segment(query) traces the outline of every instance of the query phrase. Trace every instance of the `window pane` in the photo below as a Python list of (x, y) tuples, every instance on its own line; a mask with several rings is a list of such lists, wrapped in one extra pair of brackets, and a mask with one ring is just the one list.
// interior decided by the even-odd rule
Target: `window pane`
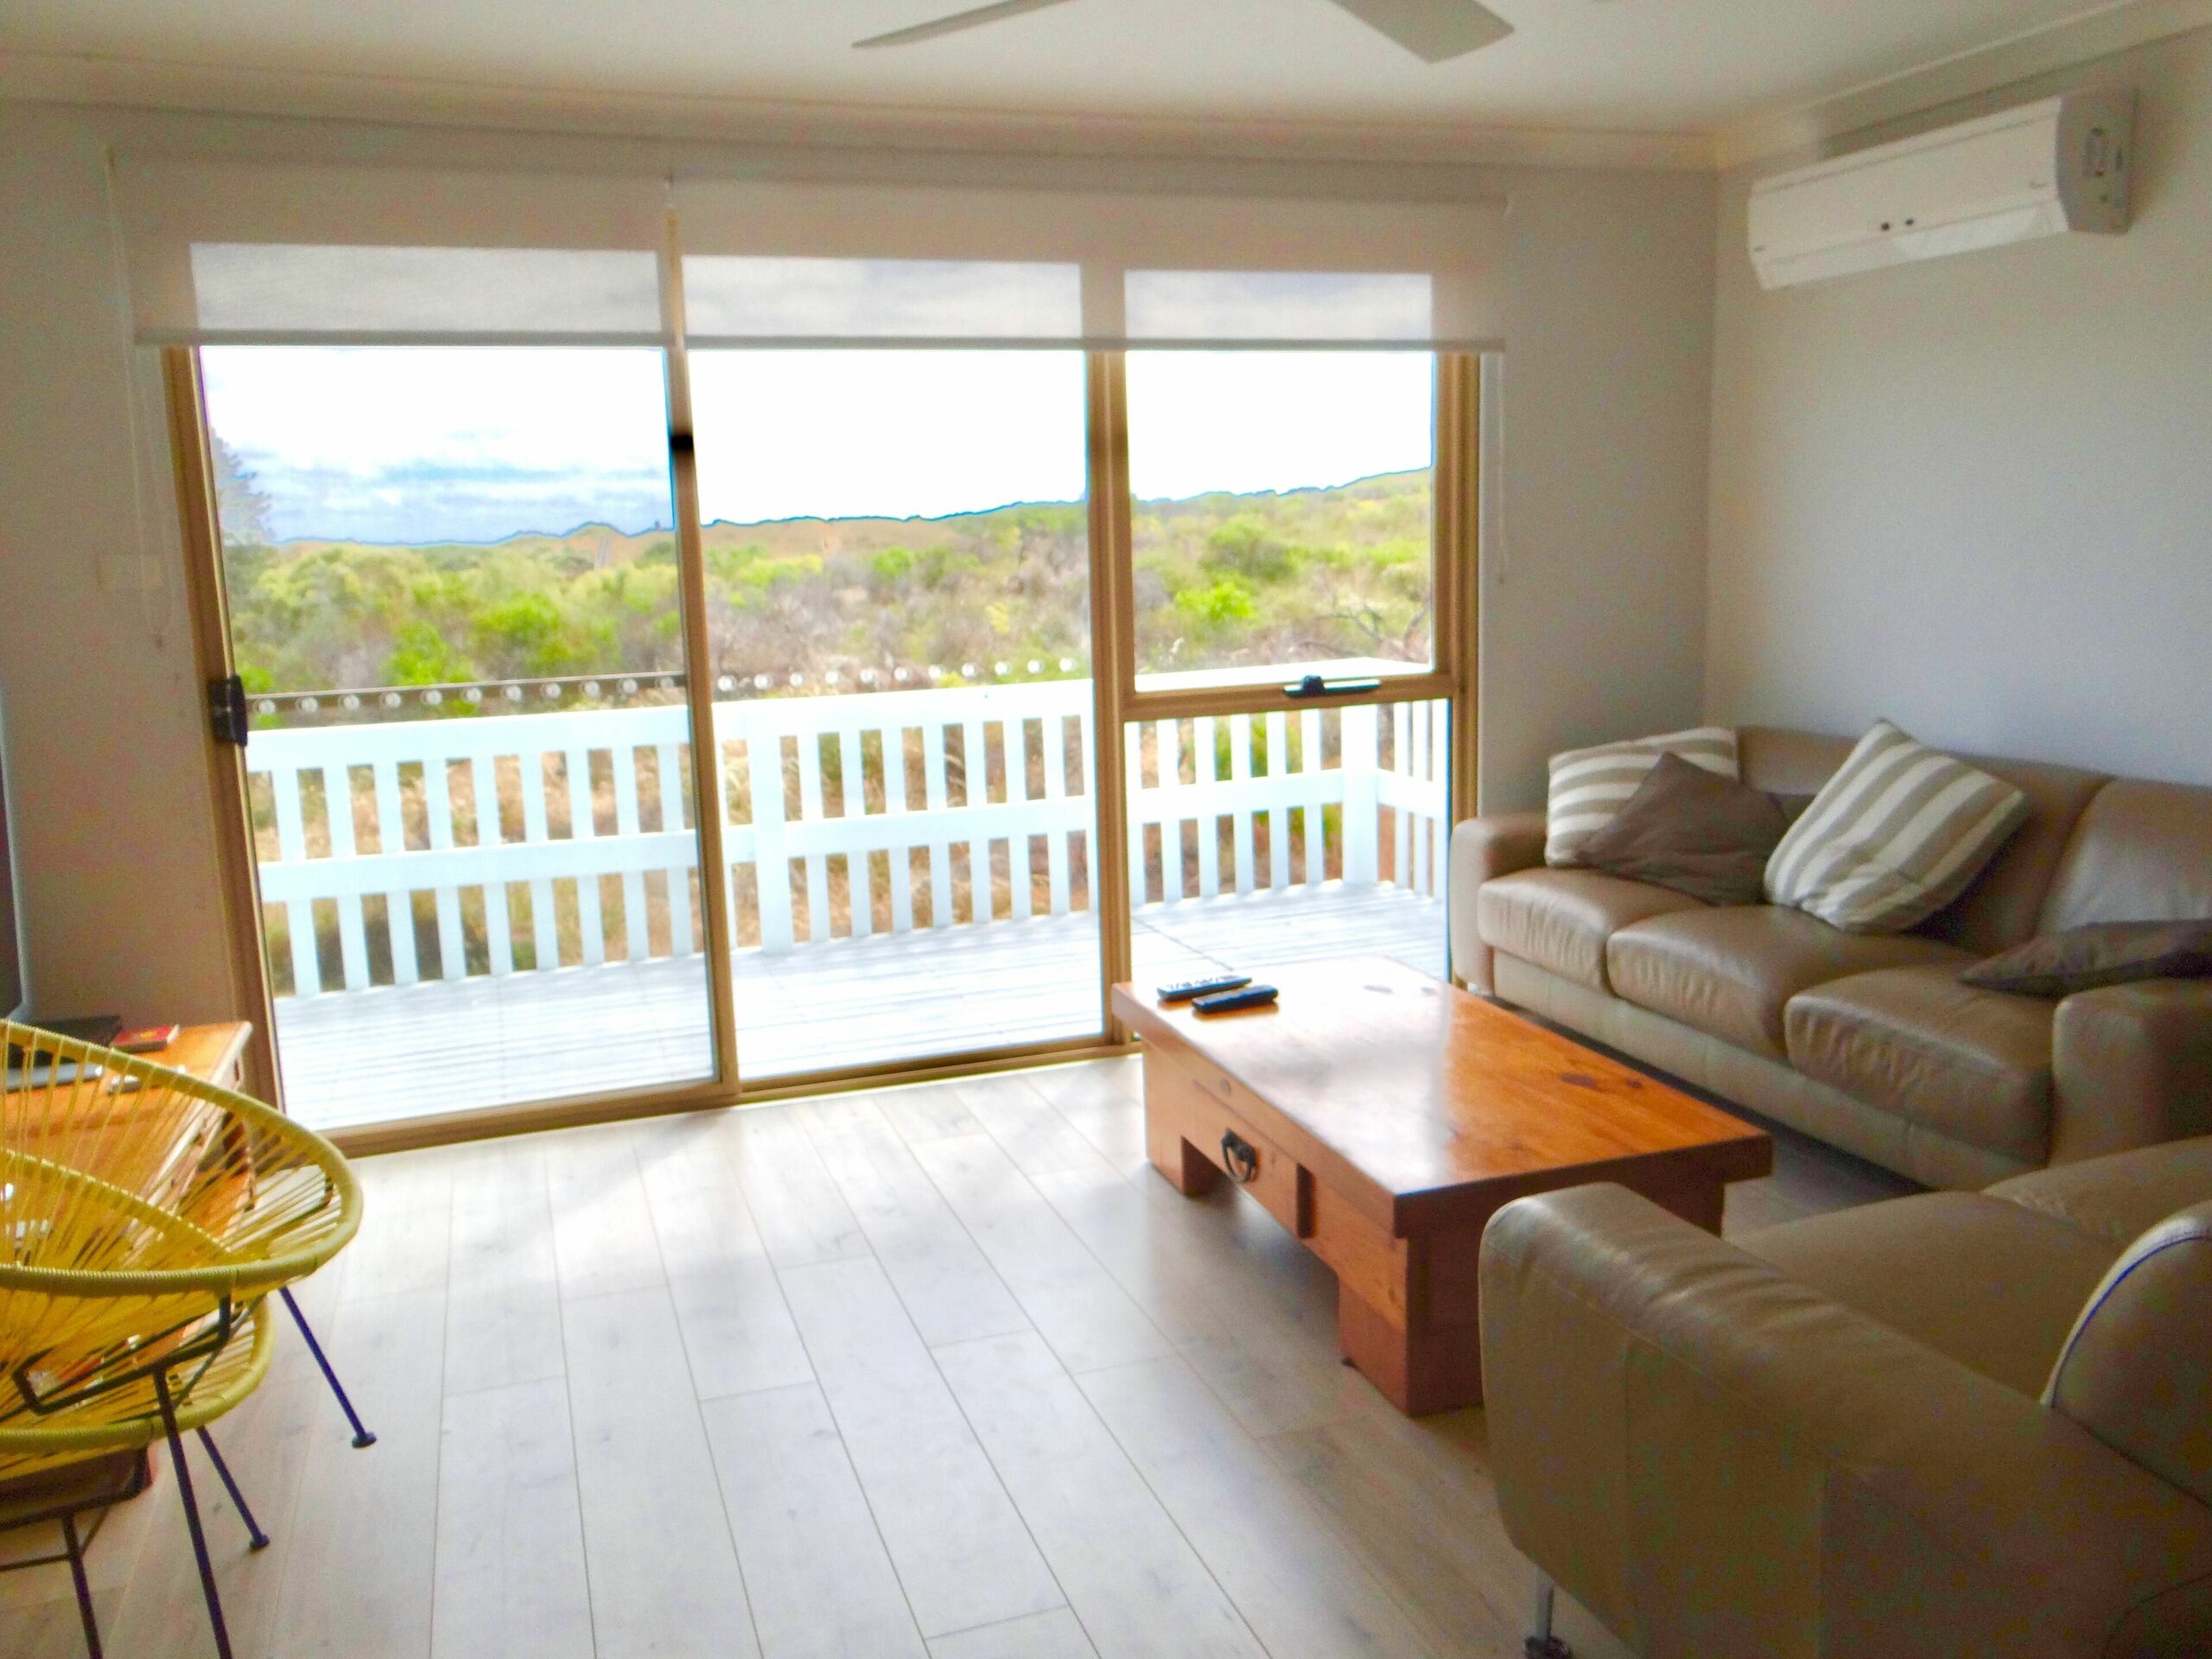
[(712, 350), (691, 356), (716, 693), (738, 932), (737, 1004), (741, 1072), (754, 1078), (1079, 1036), (1100, 1029), (1096, 926), (1089, 879), (1093, 844), (1084, 362), (1079, 353)]
[(1427, 353), (1376, 352), (1141, 352), (1127, 359), (1139, 687), (1287, 680), (1314, 671), (1333, 677), (1424, 671), (1432, 661), (1434, 358)]
[(660, 353), (639, 349), (232, 346), (202, 351), (233, 645), (254, 719), (246, 759), (281, 1064), (290, 1110), (317, 1128), (665, 1084), (712, 1076), (714, 1066), (690, 782), (690, 734)]

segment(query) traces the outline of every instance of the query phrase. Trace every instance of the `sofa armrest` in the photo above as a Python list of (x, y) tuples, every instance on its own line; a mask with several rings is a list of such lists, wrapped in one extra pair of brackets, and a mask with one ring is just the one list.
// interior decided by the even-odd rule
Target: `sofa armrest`
[(1540, 811), (1481, 815), (1457, 824), (1451, 841), (1448, 893), (1452, 972), (1469, 988), (1487, 995), (1494, 991), (1491, 950), (1481, 938), (1476, 925), (1476, 896), (1482, 881), (1543, 864), (1547, 832), (1546, 815)]
[(1482, 1246), (1480, 1314), (1490, 1453), (1506, 1530), (1525, 1554), (1639, 1653), (1707, 1656), (1974, 1654), (2058, 1656), (2203, 1652), (2212, 1636), (2212, 1511), (2101, 1443), (2069, 1419), (1829, 1299), (1618, 1186), (1592, 1186), (1516, 1201), (1496, 1216)]
[(2057, 1005), (2053, 1033), (2054, 1117), (2050, 1161), (2063, 1162), (2212, 1133), (2212, 979), (2158, 979), (2106, 987), (2067, 996)]

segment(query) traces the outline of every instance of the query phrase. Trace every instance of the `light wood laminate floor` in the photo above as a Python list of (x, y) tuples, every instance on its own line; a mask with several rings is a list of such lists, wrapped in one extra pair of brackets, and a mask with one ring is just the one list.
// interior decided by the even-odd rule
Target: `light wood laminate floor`
[[(210, 1535), (240, 1657), (484, 1658), (1071, 1659), (1076, 1656), (1272, 1656), (1274, 1659), (1517, 1659), (1533, 1577), (1498, 1523), (1479, 1409), (1408, 1422), (1337, 1359), (1332, 1276), (1238, 1194), (1183, 1199), (1144, 1163), (1137, 1061), (1128, 1059), (362, 1160), (368, 1216), (359, 1241), (305, 1289), (308, 1308), (380, 1442), (359, 1452), (289, 1330), (268, 1384), (217, 1431), (274, 1544), (252, 1554), (227, 1503), (208, 1503)], [(96, 1600), (113, 1659), (212, 1654), (173, 1482), (164, 1469), (149, 1493), (118, 1510), (92, 1551)], [(1890, 1195), (1901, 1183), (1792, 1138), (1770, 1179), (1731, 1190), (1732, 1230)], [(72, 1659), (82, 1647), (65, 1568), (0, 1575), (0, 1652), (13, 1659)], [(1588, 1659), (1621, 1651), (1580, 1609), (1564, 1608), (1561, 1630)]]

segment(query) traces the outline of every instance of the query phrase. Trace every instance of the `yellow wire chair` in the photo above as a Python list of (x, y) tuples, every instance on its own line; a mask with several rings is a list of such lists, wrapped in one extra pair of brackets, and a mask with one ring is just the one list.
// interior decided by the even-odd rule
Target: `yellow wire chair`
[[(264, 1300), (321, 1266), (352, 1238), (360, 1222), (360, 1191), (343, 1157), (325, 1140), (260, 1103), (178, 1071), (13, 1022), (0, 1022), (13, 1071), (0, 1107), (0, 1483), (108, 1459), (167, 1440), (219, 1655), (232, 1653), (181, 1435), (194, 1430), (258, 1548), (268, 1543), (206, 1427), (250, 1395), (268, 1371), (272, 1332)], [(60, 1516), (92, 1659), (101, 1653), (73, 1518)], [(337, 1382), (318, 1346), (313, 1351), (334, 1389)]]

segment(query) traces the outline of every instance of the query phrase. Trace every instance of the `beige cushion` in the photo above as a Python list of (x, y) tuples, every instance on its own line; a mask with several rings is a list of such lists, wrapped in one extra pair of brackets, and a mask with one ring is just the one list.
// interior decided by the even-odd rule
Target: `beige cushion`
[(2113, 1259), (2114, 1246), (2063, 1223), (1984, 1195), (1946, 1192), (1897, 1199), (1753, 1232), (1733, 1241), (1783, 1274), (2025, 1395), (2038, 1396), (2080, 1309)]
[(2159, 1220), (2178, 1210), (2212, 1198), (2212, 1135), (2112, 1154), (2008, 1179), (1989, 1186), (1984, 1195), (2035, 1210), (2105, 1240), (2115, 1251), (2122, 1249)]
[(2049, 1379), (2045, 1401), (2124, 1455), (2202, 1501), (2212, 1503), (2212, 1202), (2182, 1211), (2151, 1229), (2113, 1264), (2083, 1309)]
[(1606, 976), (1615, 995), (1776, 1060), (1788, 1061), (1783, 1009), (1791, 997), (1815, 985), (1872, 969), (1929, 963), (1961, 965), (1972, 959), (1956, 948), (1916, 936), (1848, 935), (1802, 912), (1773, 906), (1700, 908), (1637, 922), (1615, 932), (1606, 944)]
[(1767, 897), (1855, 932), (1896, 932), (1914, 925), (1958, 897), (2030, 812), (2024, 792), (1955, 758), (1926, 747), (1886, 721), (1876, 722), (1775, 849), (1767, 868)]
[(1665, 889), (1588, 870), (1533, 868), (1486, 881), (1476, 891), (1477, 925), (1484, 943), (1596, 991), (1606, 992), (1605, 951), (1607, 941), (1619, 927), (1657, 915), (1700, 908), (1698, 899)]
[(1972, 988), (1959, 982), (1955, 968), (1946, 963), (1883, 969), (1830, 982), (1798, 994), (1786, 1006), (1784, 1020), (1789, 1058), (1800, 1072), (1948, 1135), (2033, 1163), (2045, 1162), (2051, 1133), (2054, 1002)]
[(1606, 825), (1640, 787), (1662, 753), (1673, 753), (1698, 766), (1732, 779), (1737, 774), (1736, 740), (1732, 730), (1713, 726), (1560, 753), (1550, 758), (1546, 861), (1554, 867), (1573, 866), (1587, 838)]

